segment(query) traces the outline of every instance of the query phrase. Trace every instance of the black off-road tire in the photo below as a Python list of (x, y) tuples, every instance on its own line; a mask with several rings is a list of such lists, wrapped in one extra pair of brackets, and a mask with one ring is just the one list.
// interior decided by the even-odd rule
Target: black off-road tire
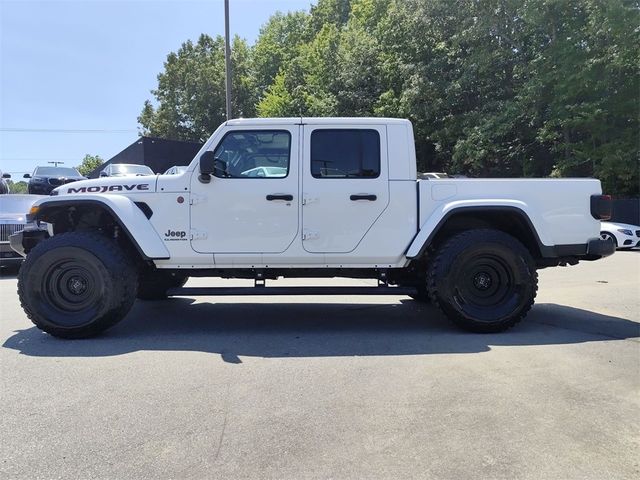
[(428, 267), (427, 276), (429, 294), (434, 304), (438, 306), (449, 319), (462, 328), (476, 333), (491, 333), (503, 331), (513, 326), (523, 318), (533, 305), (537, 291), (537, 274), (534, 261), (529, 251), (520, 241), (501, 231), (490, 229), (474, 229), (455, 235), (438, 248)]
[(167, 298), (167, 290), (171, 288), (178, 288), (184, 286), (188, 279), (188, 276), (182, 274), (154, 269), (145, 270), (140, 273), (138, 285), (137, 298), (143, 300), (162, 300)]
[(38, 244), (27, 256), (18, 274), (18, 293), (22, 307), (32, 322), (40, 329), (54, 336), (69, 339), (84, 338), (94, 336), (108, 329), (124, 318), (134, 304), (137, 287), (137, 273), (131, 260), (114, 241), (96, 232), (84, 231), (56, 235)]

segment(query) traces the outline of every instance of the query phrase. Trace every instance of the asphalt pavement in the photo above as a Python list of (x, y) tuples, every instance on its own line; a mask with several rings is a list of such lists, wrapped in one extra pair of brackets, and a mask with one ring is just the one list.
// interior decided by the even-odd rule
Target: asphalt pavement
[[(450, 325), (434, 308), (403, 297), (224, 297), (176, 298), (159, 302), (137, 302), (128, 317), (105, 335), (90, 340), (62, 341), (41, 333), (27, 320), (17, 300), (15, 275), (5, 274), (0, 279), (0, 478), (193, 479), (432, 479), (640, 479), (640, 252), (633, 251), (572, 267), (541, 270), (537, 304), (522, 323), (506, 333), (485, 335), (465, 333)], [(364, 285), (372, 282), (327, 279), (266, 282), (272, 285)], [(197, 279), (187, 285), (250, 285), (250, 282)]]

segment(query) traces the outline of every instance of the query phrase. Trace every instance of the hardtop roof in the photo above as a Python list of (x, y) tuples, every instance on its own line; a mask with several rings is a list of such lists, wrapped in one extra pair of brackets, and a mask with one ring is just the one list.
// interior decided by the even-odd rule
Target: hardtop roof
[(281, 118), (246, 118), (233, 119), (226, 122), (227, 126), (253, 126), (277, 124), (279, 125), (288, 124), (339, 125), (375, 125), (398, 124), (405, 124), (410, 123), (407, 119), (376, 117), (285, 117)]

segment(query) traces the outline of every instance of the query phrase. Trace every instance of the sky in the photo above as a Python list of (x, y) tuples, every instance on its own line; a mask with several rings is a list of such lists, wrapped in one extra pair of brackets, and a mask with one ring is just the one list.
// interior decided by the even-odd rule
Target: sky
[[(99, 155), (107, 160), (136, 140), (138, 133), (137, 119), (145, 99), (153, 99), (150, 91), (157, 86), (157, 77), (169, 52), (177, 50), (184, 41), (197, 39), (200, 34), (224, 35), (224, 0), (100, 0), (57, 1), (0, 0), (0, 170), (11, 173), (15, 181), (38, 165), (45, 165), (50, 161), (63, 161), (65, 166), (79, 165), (85, 154)], [(230, 30), (253, 43), (262, 26), (275, 11), (308, 10), (313, 0), (230, 0)]]

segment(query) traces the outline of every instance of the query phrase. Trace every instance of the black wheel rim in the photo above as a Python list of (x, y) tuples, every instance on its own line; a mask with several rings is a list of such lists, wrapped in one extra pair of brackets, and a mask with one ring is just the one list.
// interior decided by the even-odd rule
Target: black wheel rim
[(100, 283), (100, 273), (93, 265), (79, 262), (77, 259), (65, 258), (56, 261), (47, 267), (41, 278), (41, 290), (42, 300), (63, 315), (56, 315), (56, 323), (65, 326), (77, 326), (87, 323), (87, 318), (95, 312), (103, 297), (103, 288)]
[(513, 312), (517, 307), (521, 298), (524, 285), (518, 281), (517, 275), (511, 263), (501, 256), (483, 253), (464, 260), (457, 270), (454, 282), (454, 299), (459, 309), (468, 315), (480, 321), (491, 322), (499, 321)]

